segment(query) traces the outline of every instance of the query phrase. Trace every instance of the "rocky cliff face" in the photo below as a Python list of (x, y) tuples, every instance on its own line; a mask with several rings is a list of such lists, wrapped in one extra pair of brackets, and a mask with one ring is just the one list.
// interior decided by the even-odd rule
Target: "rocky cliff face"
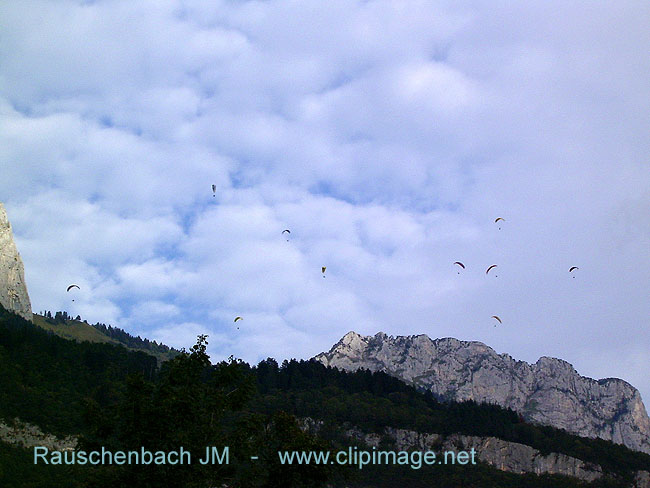
[(542, 357), (534, 365), (515, 360), (505, 353), (500, 355), (481, 342), (468, 342), (450, 338), (432, 340), (426, 335), (392, 337), (380, 332), (374, 336), (363, 336), (350, 331), (329, 352), (319, 354), (315, 358), (324, 364), (351, 371), (363, 368), (373, 371), (382, 371), (429, 390), (440, 397), (451, 400), (470, 400), (497, 404), (518, 411), (528, 420), (560, 428), (585, 437), (597, 437), (625, 445), (633, 449), (650, 453), (650, 421), (638, 391), (624, 380), (609, 378), (596, 381), (579, 375), (569, 363), (555, 358)]
[(14, 242), (12, 230), (4, 206), (0, 202), (0, 303), (7, 309), (31, 321), (32, 317), (31, 305), (24, 279), (24, 269), (22, 261)]
[[(476, 460), (493, 466), (503, 471), (519, 474), (533, 473), (539, 475), (550, 474), (568, 476), (587, 482), (595, 481), (603, 476), (603, 469), (599, 465), (560, 453), (554, 452), (545, 455), (529, 446), (492, 437), (481, 437), (456, 434), (447, 436), (433, 433), (424, 433), (390, 427), (386, 427), (381, 434), (365, 432), (357, 427), (352, 427), (346, 431), (347, 437), (379, 450), (418, 451), (433, 450), (438, 456), (444, 456), (445, 451), (474, 451)], [(650, 471), (636, 471), (634, 475), (634, 480), (629, 488), (650, 488)], [(324, 422), (304, 417), (301, 421), (303, 430), (318, 434)], [(387, 437), (394, 443), (389, 449), (383, 443)]]
[[(529, 446), (492, 437), (481, 437), (461, 435), (453, 435), (446, 438), (437, 434), (427, 434), (401, 429), (387, 428), (385, 434), (394, 440), (396, 449), (401, 450), (432, 450), (440, 454), (446, 451), (470, 451), (474, 448), (476, 461), (481, 461), (503, 471), (521, 474), (527, 473), (542, 474), (554, 474), (574, 477), (584, 481), (591, 482), (601, 477), (603, 473), (601, 467), (560, 453), (550, 453), (544, 456), (537, 450)], [(355, 429), (348, 432), (351, 438), (361, 440), (369, 446), (380, 448), (381, 435), (375, 434), (368, 434)], [(639, 472), (641, 477), (645, 472)]]
[(73, 450), (77, 445), (77, 439), (71, 435), (64, 438), (58, 438), (51, 434), (43, 433), (40, 428), (34, 425), (22, 422), (16, 418), (6, 423), (0, 419), (0, 442), (17, 445), (27, 448), (32, 448), (38, 446), (44, 446), (51, 450)]

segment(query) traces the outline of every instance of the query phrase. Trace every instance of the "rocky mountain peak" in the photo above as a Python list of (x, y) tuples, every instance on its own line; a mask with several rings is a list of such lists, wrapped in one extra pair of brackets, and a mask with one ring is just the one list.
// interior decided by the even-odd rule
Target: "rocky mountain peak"
[(11, 226), (4, 205), (0, 202), (0, 303), (7, 309), (31, 321), (32, 317), (31, 305), (25, 284), (23, 263), (14, 241)]
[(428, 389), (440, 398), (459, 401), (470, 400), (496, 404), (518, 411), (528, 420), (560, 428), (585, 437), (598, 437), (628, 446), (633, 449), (650, 453), (650, 421), (638, 391), (627, 382), (614, 378), (598, 380), (580, 376), (570, 363), (557, 358), (543, 357), (533, 364), (515, 360), (507, 354), (498, 354), (490, 347), (480, 342), (459, 340), (454, 338), (431, 339), (425, 335), (392, 337), (381, 332), (373, 336), (364, 336), (350, 331), (329, 352), (319, 354), (314, 358), (326, 365), (349, 371), (360, 369), (385, 372), (417, 386)]

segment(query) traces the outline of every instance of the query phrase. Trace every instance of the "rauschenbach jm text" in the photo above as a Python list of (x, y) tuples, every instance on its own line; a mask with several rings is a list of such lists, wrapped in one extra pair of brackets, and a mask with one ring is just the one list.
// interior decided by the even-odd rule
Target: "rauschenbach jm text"
[[(369, 465), (400, 465), (409, 466), (413, 469), (420, 469), (423, 465), (448, 464), (456, 464), (461, 465), (476, 464), (476, 452), (474, 448), (468, 451), (446, 451), (438, 453), (431, 451), (404, 451), (378, 450), (375, 446), (370, 450), (359, 449), (355, 446), (338, 452), (320, 451), (277, 451), (278, 459), (281, 465), (327, 465), (331, 464), (355, 466), (359, 469)], [(111, 451), (103, 447), (99, 450), (89, 451), (69, 449), (50, 451), (47, 447), (37, 446), (34, 450), (34, 464), (61, 465), (187, 465), (194, 463), (191, 452), (182, 447), (171, 451), (153, 451), (143, 448), (125, 451)], [(209, 445), (198, 459), (201, 465), (221, 465), (230, 463), (230, 450), (228, 446), (218, 447)], [(250, 460), (258, 460), (258, 456), (252, 456)]]

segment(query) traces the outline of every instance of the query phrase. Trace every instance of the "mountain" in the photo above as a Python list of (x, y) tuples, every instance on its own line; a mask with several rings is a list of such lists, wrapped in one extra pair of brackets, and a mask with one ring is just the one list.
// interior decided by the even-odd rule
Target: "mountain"
[(462, 341), (452, 338), (432, 339), (425, 335), (392, 337), (381, 332), (373, 336), (363, 336), (350, 331), (328, 352), (317, 355), (315, 359), (326, 365), (349, 371), (361, 369), (385, 372), (416, 386), (429, 390), (439, 398), (458, 401), (471, 400), (478, 402), (493, 403), (519, 412), (526, 420), (562, 429), (585, 437), (600, 438), (624, 445), (635, 450), (650, 453), (650, 421), (638, 390), (623, 380), (612, 378), (597, 380), (580, 376), (567, 361), (543, 356), (534, 364), (518, 361), (506, 354), (498, 354), (484, 343)]
[(0, 302), (6, 309), (14, 312), (27, 320), (32, 320), (32, 316), (31, 305), (25, 282), (23, 262), (14, 242), (12, 230), (4, 205), (0, 202)]

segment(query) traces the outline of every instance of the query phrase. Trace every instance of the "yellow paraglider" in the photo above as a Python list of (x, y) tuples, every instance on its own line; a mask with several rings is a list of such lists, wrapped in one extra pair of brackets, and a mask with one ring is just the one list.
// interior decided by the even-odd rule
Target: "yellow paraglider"
[(325, 278), (325, 274), (326, 268), (324, 265), (321, 269), (323, 276), (323, 278)]
[[(238, 322), (239, 321), (244, 319), (240, 316), (238, 316), (234, 319), (234, 323)], [(236, 328), (239, 330), (239, 327)]]

